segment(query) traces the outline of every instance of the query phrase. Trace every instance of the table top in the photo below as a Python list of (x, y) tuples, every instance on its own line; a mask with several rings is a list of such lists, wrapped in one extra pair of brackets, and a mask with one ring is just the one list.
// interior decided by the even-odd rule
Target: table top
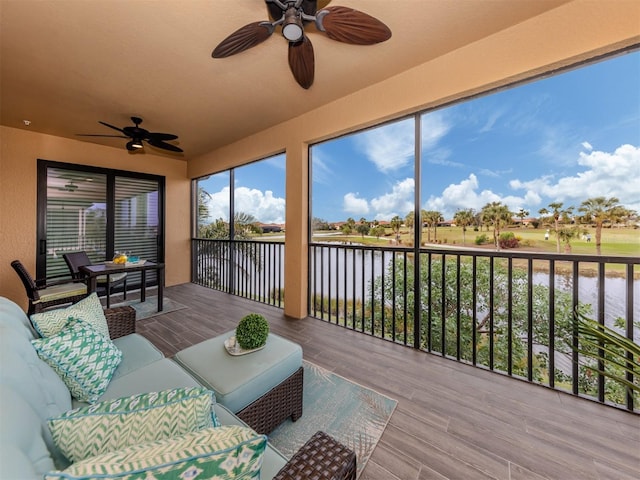
[(79, 267), (79, 270), (90, 275), (100, 275), (108, 273), (118, 273), (128, 271), (152, 269), (160, 269), (165, 267), (164, 263), (160, 263), (149, 261), (140, 264), (120, 265), (110, 265), (100, 264), (88, 265)]

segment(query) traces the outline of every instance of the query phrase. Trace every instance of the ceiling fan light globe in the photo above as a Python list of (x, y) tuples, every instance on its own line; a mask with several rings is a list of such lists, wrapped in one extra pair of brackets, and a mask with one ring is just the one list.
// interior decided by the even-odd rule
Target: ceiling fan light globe
[(294, 42), (298, 41), (302, 38), (303, 34), (303, 30), (301, 26), (294, 23), (290, 23), (283, 26), (282, 31), (283, 36), (290, 42)]

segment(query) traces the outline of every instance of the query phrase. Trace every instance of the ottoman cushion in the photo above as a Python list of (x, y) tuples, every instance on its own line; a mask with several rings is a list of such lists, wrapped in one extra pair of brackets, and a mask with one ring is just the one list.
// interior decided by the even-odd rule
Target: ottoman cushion
[(238, 412), (256, 400), (296, 372), (302, 364), (302, 348), (297, 344), (272, 333), (269, 334), (265, 348), (256, 352), (238, 356), (229, 355), (224, 346), (224, 341), (235, 333), (232, 331), (188, 348), (177, 353), (173, 358), (201, 383), (215, 392), (217, 401), (233, 412)]

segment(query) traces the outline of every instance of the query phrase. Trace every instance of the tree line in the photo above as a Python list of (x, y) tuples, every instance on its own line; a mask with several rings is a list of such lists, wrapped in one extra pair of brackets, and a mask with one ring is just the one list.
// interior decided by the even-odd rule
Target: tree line
[[(566, 251), (570, 251), (570, 241), (581, 234), (587, 225), (595, 225), (595, 243), (597, 254), (601, 254), (602, 229), (606, 222), (616, 223), (627, 222), (637, 216), (637, 212), (621, 205), (618, 198), (600, 196), (586, 199), (576, 209), (573, 205), (565, 207), (563, 202), (553, 202), (538, 211), (540, 217), (531, 222), (535, 228), (541, 225), (547, 226), (556, 239), (556, 249), (559, 254), (563, 243)], [(512, 235), (502, 235), (503, 229), (514, 223), (514, 218), (519, 218), (522, 223), (531, 213), (521, 207), (517, 212), (512, 212), (504, 202), (489, 202), (479, 212), (471, 208), (457, 210), (453, 218), (455, 225), (462, 228), (463, 244), (466, 244), (466, 232), (469, 227), (479, 230), (492, 228), (494, 245), (499, 250)], [(363, 237), (367, 235), (379, 238), (385, 234), (386, 228), (377, 220), (369, 221), (364, 217), (357, 221), (350, 217), (339, 228), (346, 235), (359, 234)], [(422, 224), (427, 230), (427, 242), (437, 241), (437, 228), (446, 220), (440, 211), (422, 209), (420, 213)], [(401, 227), (413, 228), (415, 223), (415, 212), (411, 211), (403, 218), (396, 214), (390, 221), (388, 226), (399, 241)], [(313, 230), (329, 230), (332, 226), (323, 219), (313, 218)]]

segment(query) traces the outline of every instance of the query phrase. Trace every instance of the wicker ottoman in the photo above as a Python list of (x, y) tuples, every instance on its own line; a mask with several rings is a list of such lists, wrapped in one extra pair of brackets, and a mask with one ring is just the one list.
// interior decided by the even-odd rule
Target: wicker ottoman
[(318, 431), (289, 461), (287, 465), (275, 476), (273, 480), (356, 480), (356, 456), (353, 451), (322, 431)]
[(175, 355), (174, 359), (203, 385), (215, 392), (217, 402), (225, 406), (260, 434), (268, 434), (289, 416), (295, 422), (302, 414), (303, 386), (302, 350), (299, 345), (275, 334), (270, 333), (264, 349), (241, 356), (232, 356), (225, 350), (224, 341), (235, 332), (229, 332), (218, 337), (213, 338), (182, 350)]

